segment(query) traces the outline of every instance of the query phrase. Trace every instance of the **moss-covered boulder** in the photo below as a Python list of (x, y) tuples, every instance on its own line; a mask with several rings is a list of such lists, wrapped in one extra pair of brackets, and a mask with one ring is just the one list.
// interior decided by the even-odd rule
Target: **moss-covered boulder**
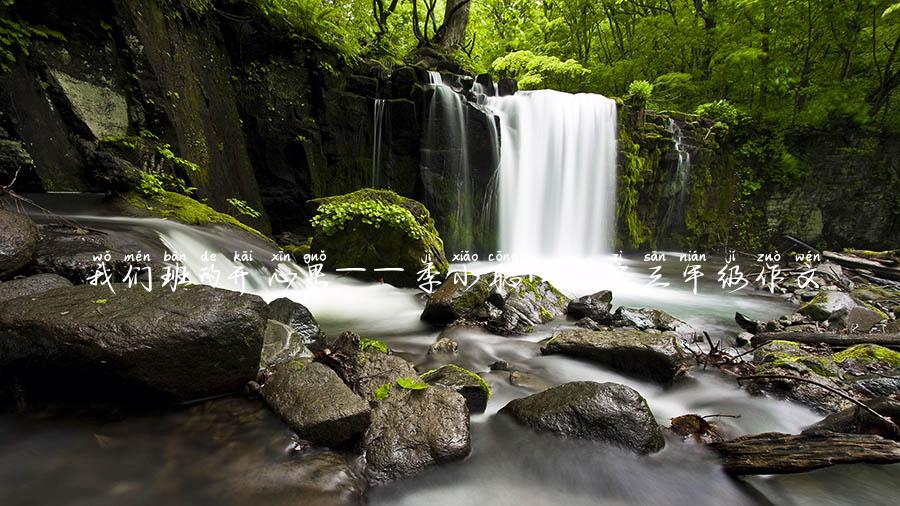
[(842, 365), (854, 362), (860, 365), (871, 365), (880, 366), (889, 369), (895, 367), (900, 367), (900, 352), (895, 351), (875, 344), (861, 344), (853, 346), (834, 354), (833, 359), (835, 362)]
[(487, 382), (478, 374), (455, 364), (449, 364), (422, 374), (421, 379), (427, 384), (450, 389), (459, 393), (465, 398), (470, 413), (481, 413), (485, 411), (488, 400), (491, 394), (491, 389)]
[[(428, 210), (420, 202), (400, 196), (389, 190), (362, 189), (349, 194), (318, 199), (310, 201), (317, 211), (311, 222), (314, 230), (311, 252), (324, 252), (326, 256), (325, 266), (328, 270), (355, 268), (365, 271), (350, 271), (351, 275), (370, 280), (382, 280), (395, 286), (414, 287), (421, 285), (419, 272), (431, 268), (437, 282), (442, 280), (449, 267), (443, 248), (443, 244)], [(379, 269), (402, 269), (402, 271), (379, 271)]]
[[(811, 380), (840, 391), (844, 390), (841, 371), (831, 358), (815, 354), (802, 348), (800, 344), (790, 341), (775, 340), (758, 349), (754, 353), (753, 361), (756, 365), (755, 374), (798, 377)], [(754, 393), (767, 393), (799, 402), (822, 412), (834, 412), (850, 406), (849, 402), (832, 394), (821, 387), (805, 382), (783, 379), (761, 379), (746, 383), (748, 390)]]
[(548, 322), (564, 314), (571, 300), (548, 282), (535, 275), (504, 276), (497, 273), (489, 273), (478, 276), (470, 273), (452, 273), (430, 298), (421, 316), (423, 320), (438, 325), (446, 325), (458, 320), (464, 320), (470, 323), (485, 324), (488, 330), (498, 335), (513, 335), (531, 332), (535, 325)]
[(168, 191), (163, 191), (157, 194), (150, 196), (134, 193), (127, 195), (127, 202), (143, 214), (181, 222), (189, 225), (210, 226), (218, 225), (234, 227), (269, 242), (269, 238), (259, 231), (241, 222), (232, 216), (218, 211), (188, 196)]

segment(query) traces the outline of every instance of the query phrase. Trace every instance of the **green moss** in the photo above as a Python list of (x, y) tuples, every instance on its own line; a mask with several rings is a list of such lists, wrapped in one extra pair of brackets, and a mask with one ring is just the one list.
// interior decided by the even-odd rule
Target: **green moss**
[(131, 194), (128, 198), (129, 203), (139, 208), (144, 209), (160, 217), (173, 220), (192, 225), (212, 225), (216, 224), (233, 226), (269, 241), (270, 239), (257, 230), (242, 223), (232, 216), (219, 212), (187, 196), (172, 192), (165, 191), (154, 197), (150, 198), (135, 194)]
[(385, 399), (389, 396), (391, 389), (391, 383), (385, 383), (378, 387), (373, 390), (374, 396), (376, 400), (380, 401)]
[(835, 354), (833, 358), (835, 362), (840, 363), (852, 360), (865, 364), (878, 363), (891, 367), (895, 367), (900, 366), (900, 353), (878, 345), (870, 344), (860, 344), (848, 348)]
[(552, 320), (554, 317), (552, 313), (544, 307), (542, 305), (540, 308), (540, 313), (542, 321), (545, 322)]
[(365, 351), (370, 349), (384, 354), (388, 354), (388, 346), (382, 341), (375, 339), (366, 338), (362, 338), (360, 342), (360, 350)]
[(838, 375), (832, 367), (832, 362), (827, 358), (814, 355), (803, 350), (798, 343), (784, 340), (774, 340), (758, 351), (758, 356), (761, 360), (761, 364), (757, 367), (756, 374), (765, 373), (789, 364), (798, 364), (804, 366), (817, 375), (825, 377), (834, 377)]
[(465, 375), (471, 378), (478, 383), (478, 384), (486, 393), (489, 398), (492, 394), (492, 392), (489, 384), (478, 374), (455, 364), (449, 364), (440, 368), (431, 370), (424, 373), (419, 377), (424, 381), (426, 381), (442, 368), (448, 368)]

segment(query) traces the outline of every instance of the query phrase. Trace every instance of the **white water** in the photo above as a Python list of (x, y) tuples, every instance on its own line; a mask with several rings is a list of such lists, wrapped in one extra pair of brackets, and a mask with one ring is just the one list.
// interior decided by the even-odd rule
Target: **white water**
[(667, 183), (665, 198), (669, 199), (665, 215), (662, 220), (658, 232), (657, 243), (664, 244), (666, 239), (671, 237), (673, 230), (677, 231), (677, 227), (681, 226), (684, 220), (686, 199), (689, 192), (689, 185), (691, 165), (690, 151), (684, 141), (684, 136), (681, 128), (673, 118), (669, 118), (668, 129), (672, 136), (673, 147), (677, 155), (677, 163), (675, 172), (671, 175)]
[(385, 99), (375, 99), (373, 113), (373, 147), (372, 162), (371, 185), (375, 189), (382, 183), (380, 180), (380, 167), (383, 131), (383, 123), (385, 104)]
[(443, 85), (443, 81), (442, 77), (440, 73), (436, 71), (428, 71), (427, 74), (428, 80), (428, 84), (437, 85)]
[(519, 92), (511, 96), (487, 98), (487, 105), (501, 118), (500, 216), (500, 249), (519, 257), (583, 258), (610, 251), (613, 243), (615, 220), (616, 143), (616, 106), (613, 100), (594, 94), (570, 94), (549, 90)]

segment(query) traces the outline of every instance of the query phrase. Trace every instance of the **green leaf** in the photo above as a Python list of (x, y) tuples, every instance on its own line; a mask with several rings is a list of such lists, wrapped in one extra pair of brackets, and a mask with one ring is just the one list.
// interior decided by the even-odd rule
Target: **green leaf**
[(375, 399), (381, 401), (385, 399), (389, 396), (391, 389), (391, 384), (386, 383), (374, 389)]
[(412, 391), (421, 390), (428, 388), (427, 384), (418, 378), (412, 377), (401, 377), (396, 380), (396, 384), (400, 387), (406, 390)]

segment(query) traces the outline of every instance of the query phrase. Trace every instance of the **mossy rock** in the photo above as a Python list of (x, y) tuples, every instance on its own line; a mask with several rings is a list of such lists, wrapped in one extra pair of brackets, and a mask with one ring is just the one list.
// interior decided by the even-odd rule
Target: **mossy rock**
[(790, 364), (799, 364), (817, 375), (824, 377), (838, 378), (840, 373), (832, 360), (803, 350), (799, 344), (793, 341), (775, 340), (754, 352), (754, 362), (758, 363), (756, 374), (773, 373), (773, 369), (777, 369)]
[[(389, 190), (362, 189), (345, 195), (316, 199), (310, 202), (316, 209), (317, 214), (312, 219), (314, 233), (311, 252), (324, 251), (327, 256), (325, 263), (326, 269), (361, 268), (366, 271), (350, 273), (363, 279), (380, 280), (397, 286), (414, 287), (420, 285), (419, 274), (430, 263), (437, 281), (441, 281), (450, 267), (443, 250), (443, 243), (425, 206), (414, 200), (403, 197)], [(404, 271), (374, 271), (386, 268), (400, 268)]]
[[(841, 378), (841, 371), (830, 358), (816, 355), (805, 350), (796, 342), (776, 340), (757, 350), (754, 354), (754, 361), (757, 365), (755, 375), (773, 375), (805, 378), (838, 390), (844, 390), (845, 386)], [(749, 391), (756, 393), (765, 392), (796, 401), (822, 412), (834, 412), (848, 407), (850, 403), (813, 384), (791, 380), (773, 379), (765, 379), (745, 383)]]
[(163, 192), (155, 197), (147, 197), (133, 192), (127, 196), (128, 203), (137, 208), (146, 211), (151, 215), (192, 225), (206, 226), (217, 225), (232, 226), (261, 238), (268, 242), (272, 242), (269, 238), (255, 229), (239, 221), (232, 216), (217, 211), (210, 207), (187, 196), (172, 192)]
[(885, 347), (873, 344), (860, 344), (848, 348), (833, 355), (833, 360), (837, 363), (842, 364), (851, 361), (853, 361), (861, 365), (882, 365), (887, 368), (891, 368), (900, 366), (900, 352), (894, 351)]
[(466, 400), (470, 413), (479, 413), (484, 412), (488, 400), (491, 395), (491, 389), (487, 382), (478, 374), (455, 364), (449, 364), (422, 374), (420, 378), (430, 385), (448, 388), (461, 394)]

